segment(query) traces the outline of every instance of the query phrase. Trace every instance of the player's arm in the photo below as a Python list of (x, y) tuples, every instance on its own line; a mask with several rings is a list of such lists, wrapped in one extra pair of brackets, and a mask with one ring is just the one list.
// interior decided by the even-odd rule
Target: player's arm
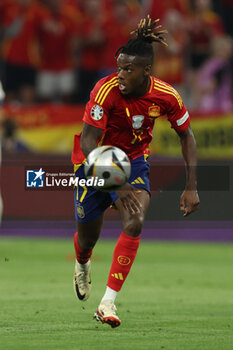
[(95, 148), (97, 147), (98, 141), (100, 138), (103, 132), (103, 130), (99, 128), (95, 127), (84, 122), (84, 124), (81, 136), (81, 147), (83, 154), (87, 157), (90, 152)]
[(181, 196), (180, 203), (180, 210), (184, 211), (184, 216), (188, 216), (191, 213), (198, 209), (200, 201), (197, 191), (197, 163), (196, 144), (194, 136), (190, 126), (186, 130), (182, 131), (177, 131), (178, 136), (179, 134), (180, 139), (183, 157), (185, 162), (186, 170), (186, 186), (184, 191)]

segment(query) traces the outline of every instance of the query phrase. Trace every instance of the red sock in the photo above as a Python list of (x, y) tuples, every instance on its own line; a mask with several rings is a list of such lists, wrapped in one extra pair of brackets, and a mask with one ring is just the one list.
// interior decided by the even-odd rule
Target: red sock
[(129, 236), (122, 232), (119, 238), (114, 250), (112, 264), (109, 275), (108, 279), (107, 286), (116, 291), (120, 291), (121, 288), (130, 270), (134, 260), (136, 256), (139, 245), (140, 240), (140, 236), (134, 237)]
[(83, 264), (87, 263), (90, 258), (92, 254), (93, 249), (92, 249), (88, 251), (84, 251), (79, 247), (78, 240), (78, 233), (77, 231), (74, 235), (74, 244), (76, 257), (77, 261), (81, 264)]

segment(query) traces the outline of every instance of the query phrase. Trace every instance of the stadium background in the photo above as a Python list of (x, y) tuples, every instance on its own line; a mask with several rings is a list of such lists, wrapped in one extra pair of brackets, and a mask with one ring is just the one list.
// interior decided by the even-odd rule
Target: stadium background
[[(168, 48), (156, 47), (154, 74), (177, 88), (190, 112), (192, 120), (192, 127), (196, 136), (199, 161), (199, 190), (202, 204), (199, 211), (183, 221), (178, 208), (179, 195), (182, 190), (185, 179), (179, 141), (164, 117), (156, 121), (155, 135), (151, 148), (151, 165), (152, 200), (147, 219), (156, 230), (157, 222), (163, 222), (166, 228), (170, 220), (170, 229), (177, 228), (173, 233), (175, 238), (182, 226), (185, 232), (190, 222), (196, 222), (197, 230), (201, 229), (203, 221), (210, 232), (214, 221), (218, 221), (219, 236), (223, 238), (222, 231), (226, 224), (227, 238), (232, 217), (232, 183), (233, 134), (232, 101), (232, 26), (229, 19), (232, 12), (232, 1), (210, 1), (168, 0), (158, 4), (154, 1), (83, 1), (67, 0), (57, 1), (47, 0), (33, 1), (1, 0), (1, 77), (6, 93), (6, 97), (3, 107), (2, 134), (2, 147), (3, 151), (1, 175), (1, 187), (4, 204), (2, 231), (21, 221), (21, 229), (26, 222), (35, 220), (39, 222), (58, 220), (73, 221), (73, 204), (72, 191), (28, 191), (25, 187), (25, 167), (36, 169), (47, 165), (64, 166), (71, 170), (70, 156), (72, 149), (73, 135), (81, 130), (83, 110), (90, 90), (98, 78), (109, 72), (115, 71), (114, 51), (127, 40), (129, 31), (135, 27), (139, 18), (148, 13), (154, 18), (161, 18), (161, 22), (169, 32), (167, 36)], [(49, 90), (40, 87), (39, 78), (41, 74), (59, 76), (68, 71), (76, 78), (68, 93), (60, 92), (51, 86)], [(117, 212), (109, 210), (105, 219), (112, 221), (113, 227), (117, 218)], [(60, 84), (58, 79), (55, 85)]]

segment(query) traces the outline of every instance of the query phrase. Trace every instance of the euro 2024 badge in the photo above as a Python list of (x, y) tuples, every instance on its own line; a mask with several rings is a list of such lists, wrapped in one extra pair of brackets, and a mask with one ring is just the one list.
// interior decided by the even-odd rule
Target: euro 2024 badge
[(91, 109), (91, 118), (94, 120), (98, 120), (102, 119), (104, 112), (103, 107), (98, 105), (94, 105)]
[(39, 170), (27, 170), (26, 173), (26, 187), (29, 188), (39, 188), (44, 187), (44, 172), (41, 167)]

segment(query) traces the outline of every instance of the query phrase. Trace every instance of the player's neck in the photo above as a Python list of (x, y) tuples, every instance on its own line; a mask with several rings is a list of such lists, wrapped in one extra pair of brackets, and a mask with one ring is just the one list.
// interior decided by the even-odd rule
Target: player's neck
[(147, 77), (141, 86), (140, 86), (136, 92), (135, 91), (134, 97), (140, 97), (146, 95), (150, 88), (151, 79), (150, 81), (150, 75), (148, 78)]

